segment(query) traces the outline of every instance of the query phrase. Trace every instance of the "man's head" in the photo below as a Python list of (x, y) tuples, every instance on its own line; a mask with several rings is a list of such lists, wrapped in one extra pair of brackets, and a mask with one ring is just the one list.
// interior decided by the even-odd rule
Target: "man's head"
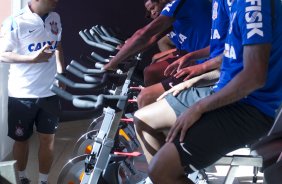
[(32, 11), (33, 11), (41, 16), (54, 10), (56, 7), (59, 0), (31, 0), (31, 4), (30, 4)]
[(170, 1), (168, 0), (144, 0), (146, 11), (147, 11), (146, 16), (153, 19), (157, 18), (166, 4)]

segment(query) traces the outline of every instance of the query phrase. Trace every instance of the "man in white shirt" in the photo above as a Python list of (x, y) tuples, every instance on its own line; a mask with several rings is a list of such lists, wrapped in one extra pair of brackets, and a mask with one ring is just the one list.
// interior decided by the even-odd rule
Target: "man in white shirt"
[(61, 43), (61, 38), (62, 30), (60, 17), (57, 13), (53, 12), (57, 4), (58, 0), (31, 0), (26, 7), (16, 14), (8, 18), (3, 24), (1, 28), (0, 41), (0, 61), (6, 63), (10, 64), (8, 87), (9, 98), (8, 103), (8, 136), (15, 140), (13, 151), (13, 155), (17, 162), (21, 184), (31, 183), (27, 177), (25, 172), (28, 159), (28, 141), (33, 132), (33, 127), (35, 124), (37, 130), (40, 144), (38, 155), (39, 165), (39, 184), (46, 184), (53, 159), (54, 137), (59, 120), (58, 117), (38, 104), (44, 104), (53, 110), (59, 111), (60, 106), (58, 97), (48, 89), (54, 81), (55, 72), (63, 73), (64, 69), (63, 55)]

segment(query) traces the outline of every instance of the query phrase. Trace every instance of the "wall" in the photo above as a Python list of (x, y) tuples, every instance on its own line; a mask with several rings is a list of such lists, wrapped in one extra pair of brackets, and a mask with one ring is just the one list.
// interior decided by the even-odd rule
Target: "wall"
[[(99, 50), (87, 45), (80, 37), (78, 33), (81, 30), (88, 29), (95, 25), (103, 25), (121, 29), (121, 35), (126, 38), (134, 33), (137, 29), (142, 27), (148, 23), (148, 20), (143, 17), (145, 17), (144, 0), (82, 0), (84, 1), (70, 0), (64, 1), (60, 0), (58, 6), (57, 11), (61, 17), (63, 27), (62, 44), (63, 45), (66, 62), (67, 64), (72, 60), (79, 60), (79, 56), (82, 54), (89, 55), (93, 51), (97, 52), (105, 56), (109, 53), (103, 53)], [(71, 120), (82, 117), (84, 115), (71, 112), (72, 113), (66, 113), (60, 118), (63, 120)], [(67, 111), (78, 111), (69, 102), (63, 101), (63, 108)], [(67, 90), (76, 94), (82, 92), (68, 88)], [(139, 73), (142, 73), (144, 66), (140, 66)], [(73, 80), (77, 80), (73, 75), (68, 75)], [(144, 59), (149, 62), (150, 59)], [(83, 61), (79, 61), (85, 64)], [(150, 56), (146, 57), (150, 58)]]
[[(12, 145), (13, 141), (7, 136), (7, 89), (8, 75), (9, 65), (5, 64), (0, 64), (0, 128), (0, 161), (6, 158), (9, 153), (10, 155), (10, 153), (12, 149)], [(28, 0), (0, 0), (0, 24), (2, 24), (3, 20), (13, 13), (14, 12), (18, 11), (20, 9), (24, 6), (25, 6)]]

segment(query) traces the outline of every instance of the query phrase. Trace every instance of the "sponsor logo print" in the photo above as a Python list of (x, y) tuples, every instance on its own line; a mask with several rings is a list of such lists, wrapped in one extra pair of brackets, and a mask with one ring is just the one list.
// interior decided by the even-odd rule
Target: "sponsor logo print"
[(225, 57), (236, 60), (237, 58), (235, 50), (233, 46), (226, 43), (225, 46), (225, 48), (224, 53)]
[(51, 46), (50, 49), (51, 50), (55, 50), (57, 47), (58, 42), (56, 41), (44, 41), (46, 42), (33, 43), (28, 46), (28, 50), (31, 52), (39, 50), (47, 44)]
[(218, 15), (218, 3), (216, 0), (213, 5), (212, 18), (213, 20), (217, 19)]
[(249, 31), (248, 30), (247, 37), (248, 39), (256, 35), (263, 37), (264, 35), (263, 29), (262, 31), (263, 26), (262, 19), (263, 21), (263, 16), (261, 12), (261, 0), (246, 0), (246, 2), (248, 5), (245, 9), (245, 14), (246, 26)]

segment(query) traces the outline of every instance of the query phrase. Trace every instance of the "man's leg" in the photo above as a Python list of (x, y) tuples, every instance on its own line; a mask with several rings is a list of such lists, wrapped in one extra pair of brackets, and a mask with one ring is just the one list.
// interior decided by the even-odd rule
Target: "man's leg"
[(138, 96), (137, 101), (139, 109), (156, 101), (156, 100), (161, 94), (165, 92), (165, 90), (162, 84), (160, 83), (158, 83), (151, 86), (145, 88), (141, 90), (140, 94)]
[(54, 142), (54, 134), (47, 134), (39, 133), (39, 149), (38, 153), (39, 165), (39, 172), (43, 174), (48, 174), (50, 170), (53, 160)]
[(149, 166), (149, 170), (148, 172), (150, 179), (154, 182), (152, 183), (170, 184), (174, 183), (181, 184), (193, 184), (193, 182), (187, 178), (185, 174), (184, 169), (181, 163), (178, 151), (173, 143), (167, 143), (162, 147), (154, 157), (151, 162)]
[[(205, 113), (193, 126), (189, 128), (183, 142), (179, 142), (179, 137), (176, 137), (173, 143), (179, 156), (181, 165), (187, 173), (191, 173), (197, 170), (203, 169), (212, 164), (222, 157), (224, 155), (230, 152), (253, 142), (257, 140), (268, 132), (272, 125), (274, 119), (265, 115), (252, 106), (242, 103), (235, 103), (230, 105)], [(173, 146), (168, 147), (167, 143), (156, 155), (151, 162), (149, 168), (149, 174), (152, 178), (151, 179), (157, 183), (164, 183), (161, 181), (174, 181), (174, 183), (182, 182), (180, 178), (184, 175), (179, 170), (179, 164), (174, 165), (173, 162), (179, 162), (176, 159)], [(169, 173), (169, 172), (178, 171), (175, 175)]]
[(168, 65), (170, 64), (166, 61), (159, 61), (161, 62), (154, 63), (148, 66), (144, 69), (144, 83), (146, 87), (149, 86), (153, 85), (160, 82), (163, 78), (164, 79), (168, 77), (164, 76), (164, 72)]
[(26, 183), (29, 183), (26, 173), (26, 168), (28, 160), (29, 148), (29, 139), (33, 132), (34, 118), (36, 115), (37, 109), (34, 105), (36, 99), (26, 99), (9, 97), (8, 102), (8, 136), (15, 140), (13, 147), (13, 156), (17, 163), (18, 174), (21, 180), (25, 180)]
[(139, 110), (135, 114), (135, 122), (134, 120), (137, 136), (140, 143), (148, 163), (150, 162), (153, 156), (161, 147), (165, 142), (165, 136), (162, 130), (167, 129), (172, 126), (172, 125), (176, 120), (176, 116), (173, 110), (169, 105), (166, 100), (162, 100), (151, 104)]
[(55, 133), (56, 130), (58, 125), (59, 119), (57, 115), (50, 113), (55, 111), (59, 112), (60, 110), (60, 106), (59, 99), (57, 96), (55, 96), (44, 98), (38, 100), (38, 105), (40, 105), (40, 110), (37, 116), (36, 122), (35, 125), (36, 125), (39, 138), (39, 144), (40, 142), (38, 154), (39, 166), (39, 183), (47, 183), (48, 179), (48, 175), (53, 161), (54, 141)]
[(17, 159), (17, 167), (19, 171), (24, 171), (26, 169), (28, 158), (29, 148), (29, 144), (28, 140), (24, 141), (15, 141), (13, 147), (13, 156), (16, 161)]

